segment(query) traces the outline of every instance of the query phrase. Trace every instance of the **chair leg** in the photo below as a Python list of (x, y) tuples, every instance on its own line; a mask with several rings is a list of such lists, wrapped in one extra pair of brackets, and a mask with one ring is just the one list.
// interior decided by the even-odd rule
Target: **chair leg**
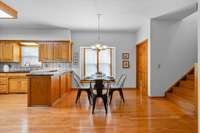
[(110, 100), (110, 104), (111, 104), (113, 93), (112, 89), (109, 93)]
[(81, 95), (81, 91), (79, 90), (78, 90), (75, 103), (77, 104), (78, 101)]
[(92, 114), (94, 114), (95, 104), (96, 106), (96, 101), (97, 97), (95, 96), (93, 96), (93, 103)]
[(91, 94), (90, 90), (87, 90), (88, 99), (90, 104), (92, 104), (91, 101)]
[(107, 97), (108, 96), (104, 95), (102, 97), (103, 100), (106, 113), (107, 115)]
[(125, 102), (122, 89), (120, 89), (119, 92), (121, 97), (123, 101), (124, 102)]

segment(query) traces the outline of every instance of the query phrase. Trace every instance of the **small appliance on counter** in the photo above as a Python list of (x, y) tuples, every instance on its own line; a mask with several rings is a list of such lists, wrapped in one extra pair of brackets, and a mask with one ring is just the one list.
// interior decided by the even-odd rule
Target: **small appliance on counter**
[(5, 72), (9, 72), (10, 68), (9, 65), (5, 64), (4, 66), (3, 64), (3, 71)]

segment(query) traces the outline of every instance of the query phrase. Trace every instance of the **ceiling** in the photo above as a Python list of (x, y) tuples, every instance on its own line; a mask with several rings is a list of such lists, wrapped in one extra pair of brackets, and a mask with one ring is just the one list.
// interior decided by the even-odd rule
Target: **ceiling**
[(95, 30), (97, 27), (97, 18), (96, 14), (99, 13), (103, 14), (101, 21), (101, 26), (103, 30), (115, 30), (134, 31), (138, 29), (142, 25), (150, 18), (156, 17), (176, 10), (187, 6), (196, 2), (196, 0), (1, 0), (6, 3), (18, 11), (18, 19), (10, 19), (0, 20), (0, 28), (67, 28), (73, 30)]

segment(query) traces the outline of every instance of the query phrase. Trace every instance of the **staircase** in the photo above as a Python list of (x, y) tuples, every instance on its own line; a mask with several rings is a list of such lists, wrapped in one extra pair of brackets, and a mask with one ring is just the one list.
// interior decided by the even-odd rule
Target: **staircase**
[(195, 89), (194, 91), (195, 85), (194, 72), (194, 68), (191, 70), (178, 81), (166, 92), (166, 97), (167, 99), (175, 104), (180, 107), (181, 110), (185, 112), (190, 114), (194, 114), (195, 112)]

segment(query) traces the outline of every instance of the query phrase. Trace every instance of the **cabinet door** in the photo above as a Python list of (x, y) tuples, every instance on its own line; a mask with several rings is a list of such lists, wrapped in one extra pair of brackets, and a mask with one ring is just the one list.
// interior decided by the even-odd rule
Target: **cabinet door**
[(25, 78), (21, 79), (21, 82), (19, 92), (26, 93), (27, 93), (27, 92), (29, 88), (29, 79), (28, 78)]
[(52, 76), (54, 77), (50, 77), (52, 78), (51, 81), (52, 85), (51, 83), (51, 103), (54, 103), (60, 96), (60, 80), (59, 76)]
[(60, 93), (61, 97), (66, 93), (67, 89), (67, 76), (64, 74), (60, 76)]
[(20, 81), (17, 79), (9, 79), (9, 92), (12, 93), (18, 92), (18, 91), (20, 87)]
[(20, 54), (19, 45), (17, 41), (0, 41), (0, 61), (3, 62), (18, 62), (20, 60), (19, 56)]
[(39, 47), (39, 57), (40, 61), (44, 62), (48, 62), (53, 60), (54, 58), (53, 59), (54, 49), (53, 51), (54, 48), (52, 43), (50, 42), (39, 42), (40, 46)]
[(61, 44), (57, 43), (54, 43), (54, 60), (58, 61), (62, 61), (63, 60), (62, 57), (62, 49)]
[(72, 74), (73, 73), (69, 72), (66, 74), (67, 82), (67, 91), (66, 89), (67, 92), (71, 91), (72, 87)]
[(71, 63), (72, 61), (72, 43), (71, 42), (67, 42), (67, 62)]
[(27, 78), (12, 78), (10, 79), (9, 80), (9, 92), (12, 93), (27, 93), (28, 87), (29, 87), (29, 83)]
[(52, 43), (48, 42), (48, 44), (46, 46), (47, 51), (46, 52), (47, 59), (51, 61), (54, 59), (54, 45)]
[(13, 50), (13, 44), (8, 42), (9, 41), (4, 41), (3, 44), (3, 50), (2, 48), (3, 52), (2, 51), (3, 55), (3, 60), (9, 61), (13, 59), (13, 52), (14, 48)]
[(40, 43), (39, 44), (39, 60), (43, 62), (45, 59), (45, 45)]
[(67, 44), (63, 44), (62, 46), (61, 44), (61, 50), (62, 48), (61, 54), (63, 55), (61, 55), (63, 60), (66, 62), (68, 62), (68, 57), (69, 59), (68, 54), (69, 53), (68, 49), (69, 51), (68, 46)]
[(17, 41), (13, 41), (12, 43), (13, 47), (13, 51), (12, 52), (13, 56), (12, 61), (15, 62), (19, 62), (20, 60), (20, 47), (18, 42)]
[(5, 84), (3, 85), (0, 84), (0, 93), (8, 93), (8, 85)]

